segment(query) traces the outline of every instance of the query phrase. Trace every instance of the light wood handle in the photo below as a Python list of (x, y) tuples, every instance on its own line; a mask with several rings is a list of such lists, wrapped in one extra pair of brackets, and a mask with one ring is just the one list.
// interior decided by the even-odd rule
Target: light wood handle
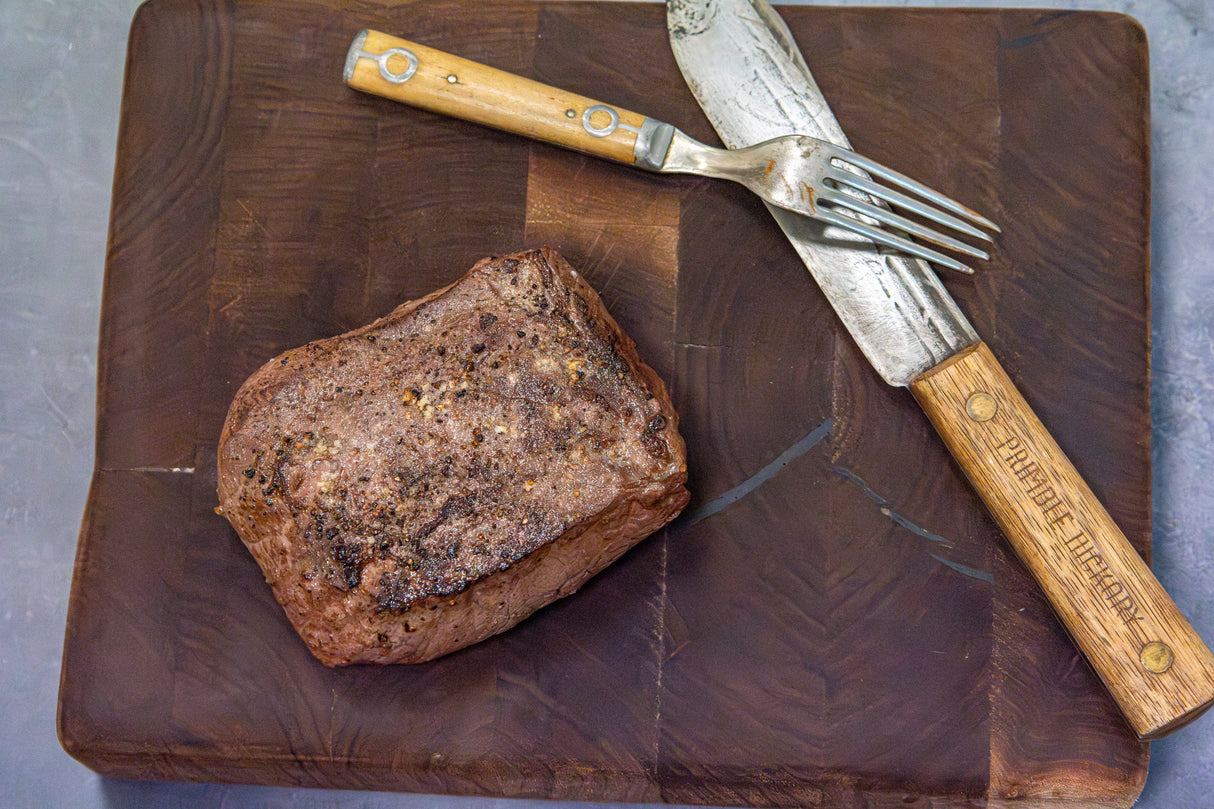
[(474, 122), (564, 147), (629, 164), (636, 163), (636, 143), (646, 117), (425, 46), (376, 31), (361, 31), (351, 45), (345, 68), (345, 81), (350, 87), (427, 110)]
[(1193, 720), (1214, 702), (1214, 657), (1023, 399), (985, 344), (979, 344), (913, 380), (911, 390), (1028, 568), (1044, 590), (1055, 611), (1141, 739), (1158, 738)]

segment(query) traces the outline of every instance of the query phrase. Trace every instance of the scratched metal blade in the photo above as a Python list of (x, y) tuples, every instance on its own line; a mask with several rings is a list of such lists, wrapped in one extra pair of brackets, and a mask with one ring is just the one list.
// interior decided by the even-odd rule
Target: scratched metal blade
[[(851, 146), (821, 93), (784, 22), (765, 0), (667, 0), (668, 29), (674, 54), (687, 83), (727, 148), (739, 148), (795, 132)], [(919, 374), (980, 340), (926, 261), (883, 252), (877, 246), (849, 232), (769, 205), (772, 213), (864, 354), (882, 377), (892, 385), (906, 385)]]

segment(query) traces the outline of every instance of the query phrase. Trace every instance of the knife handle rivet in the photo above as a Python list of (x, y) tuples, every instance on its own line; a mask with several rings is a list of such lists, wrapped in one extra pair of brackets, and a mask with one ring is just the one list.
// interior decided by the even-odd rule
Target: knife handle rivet
[(446, 81), (450, 84), (457, 84), (459, 81), (457, 74), (450, 74), (446, 77)]
[(968, 416), (976, 422), (986, 422), (993, 418), (998, 410), (998, 403), (992, 395), (981, 390), (971, 395), (965, 402), (965, 409)]
[(1167, 672), (1171, 667), (1174, 661), (1173, 652), (1167, 644), (1161, 641), (1151, 641), (1140, 650), (1140, 661), (1145, 669), (1151, 673), (1160, 674)]
[(570, 119), (573, 119), (577, 117), (577, 110), (570, 108), (565, 111), (565, 116)]

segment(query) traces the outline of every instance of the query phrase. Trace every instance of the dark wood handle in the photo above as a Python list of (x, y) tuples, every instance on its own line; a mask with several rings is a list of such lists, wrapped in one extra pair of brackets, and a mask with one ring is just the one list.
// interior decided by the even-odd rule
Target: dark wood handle
[(1214, 702), (1214, 657), (1023, 399), (985, 344), (980, 344), (930, 370), (911, 383), (911, 390), (985, 502), (1015, 549), (1039, 583), (1073, 639), (1103, 681), (1138, 735), (1144, 739), (1158, 738), (1196, 718)]

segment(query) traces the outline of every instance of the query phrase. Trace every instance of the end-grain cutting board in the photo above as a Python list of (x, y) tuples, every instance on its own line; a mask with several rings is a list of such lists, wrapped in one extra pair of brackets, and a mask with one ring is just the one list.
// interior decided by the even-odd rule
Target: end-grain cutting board
[[(660, 4), (151, 0), (134, 19), (122, 113), (101, 331), (96, 469), (82, 531), (68, 620), (59, 719), (65, 749), (100, 772), (121, 777), (236, 781), (489, 795), (719, 804), (842, 806), (1128, 806), (1143, 785), (1147, 758), (905, 391), (885, 387), (863, 362), (761, 204), (740, 189), (709, 181), (646, 175), (353, 92), (340, 81), (345, 48), (358, 29), (372, 26), (631, 108), (647, 110), (715, 142), (669, 56)], [(215, 513), (215, 444), (230, 398), (245, 376), (278, 351), (360, 325), (455, 278), (479, 258), (545, 243), (579, 266), (672, 389), (689, 445), (694, 501), (686, 514), (582, 589), (506, 634), (429, 665), (328, 670), (308, 656), (236, 536)], [(1087, 13), (811, 8), (783, 9), (817, 78), (858, 149), (990, 212), (1006, 227), (988, 267), (946, 283), (1138, 548), (1150, 549), (1147, 50), (1141, 30), (1124, 17)]]

